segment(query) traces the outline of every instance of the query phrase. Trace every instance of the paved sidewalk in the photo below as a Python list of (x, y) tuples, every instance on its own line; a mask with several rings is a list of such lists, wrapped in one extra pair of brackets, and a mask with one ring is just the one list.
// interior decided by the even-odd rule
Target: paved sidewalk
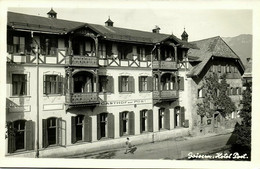
[(200, 153), (207, 152), (225, 147), (231, 136), (231, 131), (224, 131), (226, 132), (218, 135), (214, 134), (210, 134), (202, 136), (192, 137), (180, 137), (167, 140), (159, 142), (145, 144), (141, 145), (137, 145), (137, 149), (133, 154), (129, 153), (124, 155), (125, 148), (115, 149), (114, 150), (102, 151), (93, 153), (77, 155), (66, 157), (69, 158), (77, 158), (100, 159), (180, 159), (188, 156), (188, 153), (192, 152), (193, 153)]

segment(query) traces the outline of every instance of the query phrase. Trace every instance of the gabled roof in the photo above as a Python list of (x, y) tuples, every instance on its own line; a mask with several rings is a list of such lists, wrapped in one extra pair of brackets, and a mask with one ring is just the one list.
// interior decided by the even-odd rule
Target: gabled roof
[(15, 29), (22, 29), (29, 30), (46, 32), (53, 33), (66, 33), (67, 31), (76, 27), (78, 27), (84, 24), (85, 23), (70, 21), (59, 19), (55, 19), (40, 16), (36, 16), (23, 14), (11, 12), (8, 12), (8, 16), (7, 25)]
[(51, 33), (59, 33), (57, 34), (69, 33), (77, 29), (87, 26), (91, 29), (99, 34), (105, 38), (109, 40), (119, 41), (132, 42), (144, 43), (153, 44), (159, 43), (169, 38), (173, 39), (180, 44), (183, 48), (189, 48), (193, 47), (193, 45), (180, 39), (173, 35), (157, 33), (123, 28), (107, 26), (102, 25), (71, 21), (59, 19), (54, 20), (50, 18), (23, 14), (11, 12), (8, 12), (8, 20), (7, 25), (15, 29), (22, 29), (26, 30), (39, 31)]
[(244, 67), (239, 57), (225, 42), (220, 36), (216, 36), (218, 37), (214, 37), (197, 41), (191, 42), (191, 43), (195, 45), (200, 49), (190, 49), (188, 52), (188, 58), (190, 57), (194, 58), (195, 57), (199, 58), (196, 60), (200, 62), (200, 63), (194, 67), (193, 68), (188, 74), (190, 76), (195, 76), (199, 75), (205, 66), (208, 62), (211, 57), (230, 58), (239, 60), (242, 67), (244, 70)]

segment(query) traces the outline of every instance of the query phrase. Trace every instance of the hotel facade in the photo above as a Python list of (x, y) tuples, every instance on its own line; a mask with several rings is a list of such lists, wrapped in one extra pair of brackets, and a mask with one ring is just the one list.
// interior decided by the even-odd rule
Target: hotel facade
[[(201, 59), (202, 55), (195, 51), (206, 52), (201, 50), (198, 43), (188, 43), (188, 34), (184, 31), (180, 39), (173, 35), (161, 34), (158, 26), (150, 32), (114, 27), (110, 18), (102, 25), (70, 21), (58, 19), (56, 11), (52, 10), (47, 13), (49, 17), (44, 17), (8, 12), (7, 33), (7, 52), (6, 117), (7, 130), (6, 139), (6, 156), (46, 157), (66, 155), (102, 150), (124, 146), (126, 137), (130, 137), (133, 143), (138, 144), (162, 140), (170, 138), (189, 135), (198, 122), (198, 118), (196, 114), (196, 104), (199, 99), (201, 86), (200, 81), (209, 69), (210, 65), (232, 66), (235, 76), (231, 76), (231, 83), (236, 90), (235, 99), (237, 103), (241, 98), (242, 83), (241, 79), (244, 69), (239, 58), (223, 41), (220, 37), (215, 40), (216, 50), (219, 50), (219, 45), (226, 49), (217, 56), (215, 50), (208, 61)], [(194, 50), (196, 54), (188, 54)]]

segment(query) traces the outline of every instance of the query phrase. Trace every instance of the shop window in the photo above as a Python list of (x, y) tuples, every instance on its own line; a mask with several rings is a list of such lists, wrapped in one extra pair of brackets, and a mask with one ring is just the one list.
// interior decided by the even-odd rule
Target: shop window
[(34, 148), (34, 140), (33, 123), (30, 119), (29, 121), (23, 120), (16, 120), (18, 121), (11, 122), (7, 122), (8, 130), (7, 129), (8, 135), (8, 152), (11, 153), (15, 152), (16, 151), (29, 150), (33, 150)]
[(134, 78), (131, 76), (119, 76), (119, 92), (134, 92)]
[(16, 95), (27, 95), (27, 75), (25, 74), (12, 74), (12, 89), (13, 93), (11, 94)]
[(62, 76), (54, 75), (44, 75), (43, 78), (43, 83), (44, 81), (43, 88), (44, 94), (62, 94), (62, 88), (63, 80)]

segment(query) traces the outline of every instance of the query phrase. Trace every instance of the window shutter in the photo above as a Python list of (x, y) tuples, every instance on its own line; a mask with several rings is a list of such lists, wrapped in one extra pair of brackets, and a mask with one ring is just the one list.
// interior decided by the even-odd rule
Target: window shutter
[(14, 129), (13, 122), (7, 122), (8, 126), (7, 133), (8, 131), (8, 153), (13, 153), (15, 150), (15, 134)]
[(108, 89), (107, 88), (108, 92), (114, 93), (114, 81), (113, 76), (109, 76), (107, 77), (108, 79), (108, 87), (107, 85)]
[(180, 110), (180, 126), (183, 127), (184, 127), (185, 117), (185, 111), (184, 107), (181, 107)]
[(56, 137), (57, 135), (56, 139), (57, 137), (56, 141), (57, 139), (57, 144), (60, 145), (62, 145), (62, 118), (57, 118), (56, 121), (57, 125), (56, 126), (56, 130), (57, 134)]
[(97, 139), (100, 140), (101, 138), (101, 134), (100, 121), (100, 114), (97, 114)]
[(176, 128), (177, 124), (176, 113), (177, 115), (177, 108), (175, 106), (174, 111), (174, 128)]
[(142, 111), (140, 111), (140, 132), (141, 134), (143, 129), (142, 126)]
[(133, 92), (134, 94), (135, 91), (134, 78), (133, 76), (129, 76), (129, 92)]
[(91, 142), (92, 140), (92, 121), (91, 117), (87, 116), (84, 116), (84, 126), (83, 124), (84, 128), (84, 141), (87, 142)]
[(110, 138), (114, 138), (114, 115), (111, 113), (109, 113), (108, 116), (108, 137)]
[(77, 117), (73, 116), (71, 118), (71, 142), (72, 144), (76, 143), (76, 118)]
[(30, 120), (25, 122), (26, 136), (26, 150), (33, 150), (34, 148), (34, 133), (33, 126), (33, 122), (34, 121)]
[(47, 131), (48, 133), (47, 128), (47, 119), (42, 119), (43, 132), (42, 130), (43, 134), (43, 138), (42, 143), (43, 148), (49, 147), (48, 146), (48, 135)]
[(129, 133), (130, 135), (134, 135), (135, 133), (135, 119), (134, 112), (132, 111), (130, 112), (129, 113)]
[(153, 132), (153, 110), (148, 110), (148, 130), (149, 132)]
[(46, 75), (43, 75), (43, 94), (47, 94), (47, 88), (46, 90), (47, 85), (46, 82), (47, 84), (46, 79)]
[(179, 90), (184, 90), (184, 78), (183, 77), (179, 77), (179, 88), (180, 86)]
[(118, 78), (118, 88), (119, 92), (122, 92), (122, 77), (120, 75)]
[(119, 123), (120, 127), (119, 125), (120, 129), (119, 128), (120, 132), (120, 134), (119, 132), (120, 136), (123, 136), (123, 121), (122, 112), (120, 112), (119, 115)]
[(170, 110), (167, 108), (166, 107), (164, 114), (164, 128), (170, 130)]
[(139, 91), (142, 91), (142, 80), (141, 82), (142, 76), (140, 76), (138, 77), (139, 81), (138, 80), (139, 84)]
[(149, 76), (147, 78), (147, 89), (148, 91), (152, 91), (153, 89), (153, 77)]

